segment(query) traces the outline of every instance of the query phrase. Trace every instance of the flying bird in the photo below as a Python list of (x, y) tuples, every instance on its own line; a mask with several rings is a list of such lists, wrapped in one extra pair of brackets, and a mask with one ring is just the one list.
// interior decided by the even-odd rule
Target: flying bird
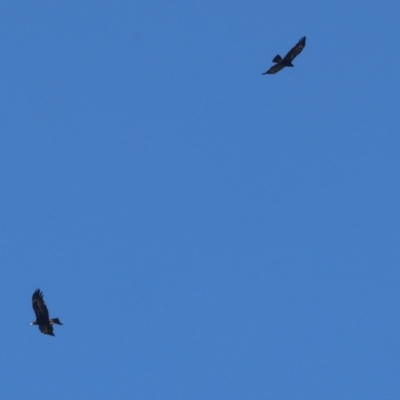
[(274, 59), (272, 61), (276, 64), (272, 66), (269, 70), (263, 73), (263, 75), (266, 74), (274, 74), (278, 72), (285, 67), (291, 67), (295, 66), (292, 63), (293, 59), (304, 49), (306, 42), (306, 38), (304, 35), (299, 41), (285, 56), (283, 59), (280, 55), (276, 55)]
[(32, 303), (33, 309), (36, 315), (36, 320), (31, 323), (31, 325), (38, 325), (40, 331), (44, 334), (55, 336), (53, 332), (53, 324), (63, 325), (58, 318), (54, 318), (50, 319), (48, 310), (43, 298), (43, 294), (38, 288), (33, 294), (32, 299)]

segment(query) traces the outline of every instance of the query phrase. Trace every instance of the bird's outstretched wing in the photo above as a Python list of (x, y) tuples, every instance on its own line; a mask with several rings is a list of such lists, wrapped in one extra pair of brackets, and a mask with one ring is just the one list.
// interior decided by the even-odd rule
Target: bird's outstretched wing
[(294, 58), (304, 49), (306, 42), (306, 38), (304, 35), (299, 41), (285, 56), (283, 60), (283, 62), (287, 63), (285, 62), (291, 63)]
[(49, 318), (49, 313), (46, 305), (44, 301), (42, 292), (38, 289), (34, 292), (34, 293), (32, 297), (32, 306), (34, 311), (36, 315), (36, 319), (39, 324), (43, 322), (48, 322)]
[(52, 336), (56, 336), (54, 335), (53, 326), (50, 324), (47, 324), (43, 325), (39, 325), (39, 329), (43, 334), (47, 334)]
[(283, 67), (284, 69), (284, 65), (280, 63), (276, 63), (278, 64), (273, 65), (270, 69), (263, 73), (263, 75), (266, 74), (274, 74), (281, 70)]

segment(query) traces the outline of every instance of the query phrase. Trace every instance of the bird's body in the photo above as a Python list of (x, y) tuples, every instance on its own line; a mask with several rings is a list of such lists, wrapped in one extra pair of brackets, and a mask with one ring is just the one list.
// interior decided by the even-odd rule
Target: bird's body
[(273, 60), (272, 61), (276, 64), (271, 67), (270, 69), (263, 73), (263, 75), (266, 74), (274, 74), (278, 72), (285, 67), (291, 67), (295, 66), (292, 63), (293, 59), (304, 49), (306, 42), (306, 37), (302, 37), (296, 45), (288, 52), (284, 58), (283, 58), (279, 55), (275, 56)]
[(49, 335), (54, 336), (53, 328), (53, 324), (63, 325), (58, 318), (50, 319), (48, 310), (46, 305), (44, 301), (42, 292), (38, 288), (34, 293), (32, 297), (32, 306), (36, 316), (36, 320), (31, 323), (31, 325), (38, 325), (41, 332)]

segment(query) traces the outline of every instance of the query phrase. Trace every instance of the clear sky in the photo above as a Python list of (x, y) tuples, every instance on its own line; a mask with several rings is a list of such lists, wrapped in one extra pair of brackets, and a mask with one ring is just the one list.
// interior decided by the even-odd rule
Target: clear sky
[[(2, 312), (0, 375), (1, 399), (132, 399), (177, 400), (400, 399), (399, 249), (400, 223), (399, 1), (275, 1), (142, 1), (10, 1), (0, 4), (0, 88), (1, 92), (0, 173)], [(55, 337), (44, 335), (29, 325), (34, 318), (30, 297), (36, 288), (42, 289), (52, 317), (59, 317), (64, 325), (55, 327)], [(306, 47), (290, 67), (274, 75), (263, 75), (276, 54), (284, 55), (303, 36), (307, 37)]]

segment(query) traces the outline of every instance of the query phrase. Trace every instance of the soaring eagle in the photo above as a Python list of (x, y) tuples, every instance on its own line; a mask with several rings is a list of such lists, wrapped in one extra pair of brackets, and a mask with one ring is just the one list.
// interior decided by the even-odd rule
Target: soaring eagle
[(277, 64), (272, 66), (269, 70), (263, 73), (263, 75), (266, 74), (274, 74), (276, 73), (285, 67), (291, 67), (295, 66), (292, 63), (293, 59), (304, 49), (306, 42), (306, 37), (302, 37), (299, 41), (286, 55), (283, 59), (280, 55), (275, 56), (275, 57), (272, 61)]
[(44, 334), (55, 336), (53, 332), (53, 324), (57, 324), (62, 325), (59, 319), (57, 318), (50, 319), (48, 310), (46, 305), (44, 301), (42, 292), (38, 288), (33, 294), (32, 299), (32, 303), (33, 309), (36, 315), (36, 320), (31, 323), (31, 325), (38, 325), (40, 331)]

